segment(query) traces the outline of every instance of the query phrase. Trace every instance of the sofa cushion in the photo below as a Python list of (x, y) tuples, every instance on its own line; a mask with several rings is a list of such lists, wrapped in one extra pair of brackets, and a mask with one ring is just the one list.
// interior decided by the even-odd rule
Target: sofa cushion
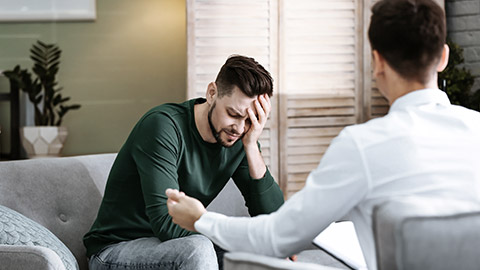
[(17, 212), (6, 207), (0, 205), (0, 244), (7, 245), (19, 245), (40, 246), (48, 248), (57, 253), (67, 270), (74, 270), (78, 269), (78, 265), (73, 255), (67, 247), (52, 233), (47, 229), (39, 224)]

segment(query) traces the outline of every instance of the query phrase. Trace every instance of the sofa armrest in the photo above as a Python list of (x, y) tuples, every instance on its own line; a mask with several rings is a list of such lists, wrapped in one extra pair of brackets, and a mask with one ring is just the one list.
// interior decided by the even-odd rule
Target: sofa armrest
[(1, 269), (14, 270), (66, 270), (59, 256), (52, 250), (48, 248), (37, 246), (26, 246), (4, 245), (0, 245), (0, 261)]
[(285, 259), (282, 259), (255, 254), (239, 252), (233, 252), (231, 253), (226, 253), (224, 257), (224, 269), (227, 270), (337, 270), (338, 268), (329, 267), (316, 264), (299, 262), (292, 262)]

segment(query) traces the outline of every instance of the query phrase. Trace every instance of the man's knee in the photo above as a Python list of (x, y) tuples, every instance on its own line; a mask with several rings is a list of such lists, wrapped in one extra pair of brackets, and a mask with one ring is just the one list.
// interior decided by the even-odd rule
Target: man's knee
[(213, 243), (206, 237), (202, 235), (194, 235), (189, 237), (188, 236), (189, 240), (187, 243), (191, 252), (192, 255), (206, 257), (213, 256), (213, 258), (216, 258), (216, 255)]
[(183, 256), (185, 256), (183, 262), (185, 269), (218, 269), (217, 258), (213, 243), (206, 237), (202, 235), (194, 235), (188, 237), (188, 241), (185, 241), (185, 248)]

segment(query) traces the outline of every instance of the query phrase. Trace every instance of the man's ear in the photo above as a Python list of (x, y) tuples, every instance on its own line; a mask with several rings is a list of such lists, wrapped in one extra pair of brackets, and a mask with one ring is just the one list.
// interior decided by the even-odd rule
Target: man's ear
[(444, 45), (441, 58), (437, 66), (437, 72), (441, 72), (445, 69), (448, 64), (449, 56), (449, 48), (447, 44), (444, 44)]
[(214, 82), (210, 82), (207, 87), (206, 98), (208, 104), (213, 104), (213, 103), (216, 98), (218, 93), (216, 83)]
[(379, 54), (377, 50), (373, 50), (372, 53), (373, 74), (374, 78), (376, 78), (383, 74), (385, 70), (385, 60), (382, 55)]

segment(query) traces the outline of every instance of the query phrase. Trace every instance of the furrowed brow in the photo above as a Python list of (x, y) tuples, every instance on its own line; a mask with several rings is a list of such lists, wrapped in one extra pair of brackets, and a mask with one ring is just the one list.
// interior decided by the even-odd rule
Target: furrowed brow
[(231, 107), (229, 107), (226, 109), (230, 112), (229, 113), (236, 115), (237, 115), (244, 118), (245, 117), (247, 116), (245, 115), (244, 115), (237, 110)]

